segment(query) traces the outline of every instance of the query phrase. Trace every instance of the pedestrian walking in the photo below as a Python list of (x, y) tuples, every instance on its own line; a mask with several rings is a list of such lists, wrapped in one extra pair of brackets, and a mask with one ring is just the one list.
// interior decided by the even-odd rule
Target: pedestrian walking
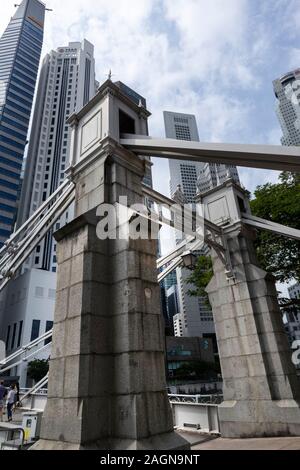
[(7, 400), (6, 404), (7, 408), (7, 415), (8, 421), (12, 421), (12, 410), (14, 405), (15, 399), (15, 389), (14, 385), (11, 385), (7, 396)]
[(14, 399), (14, 411), (18, 405), (19, 407), (19, 384), (17, 381), (14, 385), (15, 396)]
[(2, 423), (3, 419), (4, 401), (6, 394), (7, 396), (7, 391), (5, 387), (4, 388), (4, 383), (2, 380), (0, 383), (0, 420)]

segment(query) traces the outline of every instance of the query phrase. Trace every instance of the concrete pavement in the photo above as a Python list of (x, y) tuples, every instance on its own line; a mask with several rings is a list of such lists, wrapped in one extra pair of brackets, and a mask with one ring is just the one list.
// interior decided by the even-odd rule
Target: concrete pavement
[(205, 450), (247, 450), (300, 450), (300, 437), (279, 437), (277, 438), (265, 438), (243, 439), (230, 439), (218, 438), (208, 439), (204, 440), (198, 444), (192, 445), (192, 450), (200, 451)]

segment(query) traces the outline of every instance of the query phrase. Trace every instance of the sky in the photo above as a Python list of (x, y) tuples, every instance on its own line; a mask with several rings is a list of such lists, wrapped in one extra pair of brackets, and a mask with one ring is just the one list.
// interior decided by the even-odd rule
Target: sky
[[(114, 80), (121, 80), (146, 97), (149, 109), (152, 113), (149, 124), (151, 136), (164, 136), (163, 110), (196, 114), (201, 142), (216, 142), (280, 144), (281, 131), (275, 112), (275, 99), (271, 81), (300, 66), (300, 0), (187, 0), (91, 0), (47, 0), (47, 7), (54, 10), (47, 13), (43, 54), (73, 41), (87, 39), (95, 45), (96, 77), (101, 84), (107, 77), (111, 68)], [(241, 168), (240, 172), (241, 182), (252, 193), (257, 185), (277, 181), (277, 172)], [(169, 179), (168, 164), (166, 160), (154, 159), (153, 174), (155, 188), (168, 195)], [(13, 0), (1, 0), (0, 33), (4, 30), (15, 9)]]
[[(53, 49), (67, 45), (69, 41), (79, 41), (85, 38), (95, 45), (96, 77), (100, 84), (106, 80), (111, 68), (114, 80), (121, 80), (145, 97), (152, 115), (149, 123), (150, 135), (164, 137), (163, 110), (195, 114), (197, 120), (200, 140), (206, 142), (218, 142), (264, 144), (280, 144), (281, 131), (275, 112), (275, 98), (272, 86), (273, 80), (300, 66), (300, 0), (94, 0), (47, 0), (47, 7), (54, 10), (46, 15), (43, 55)], [(252, 193), (258, 185), (277, 181), (278, 172), (241, 168), (239, 172), (242, 183)], [(154, 188), (169, 196), (169, 173), (167, 160), (154, 159), (153, 172)], [(13, 0), (1, 0), (0, 35), (4, 30), (15, 10)]]

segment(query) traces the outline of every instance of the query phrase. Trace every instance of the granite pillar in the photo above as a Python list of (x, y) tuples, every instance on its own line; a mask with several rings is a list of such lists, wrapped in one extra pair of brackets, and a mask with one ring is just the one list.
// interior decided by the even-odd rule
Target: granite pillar
[(166, 390), (164, 355), (164, 337), (157, 279), (157, 240), (100, 240), (96, 232), (99, 219), (96, 215), (96, 208), (103, 203), (117, 203), (120, 196), (128, 196), (128, 204), (143, 203), (141, 180), (144, 174), (144, 162), (136, 156), (122, 150), (113, 154), (111, 148), (102, 149), (102, 154), (90, 164), (83, 166), (74, 177), (76, 188), (76, 219), (55, 234), (58, 244), (58, 277), (52, 352), (50, 364), (48, 399), (42, 422), (41, 439), (33, 449), (102, 449), (109, 450), (160, 449), (168, 450), (189, 448), (187, 442), (174, 432), (171, 410)]
[(256, 257), (253, 241), (255, 232), (238, 221), (222, 229), (228, 244), (228, 252), (234, 278), (227, 278), (223, 263), (214, 250), (212, 252), (214, 276), (207, 289), (214, 316), (224, 385), (224, 401), (219, 408), (220, 425), (222, 437), (232, 438), (300, 435), (300, 383), (296, 373), (295, 367), (292, 363), (292, 354), (284, 328), (277, 298), (274, 278), (259, 267)]

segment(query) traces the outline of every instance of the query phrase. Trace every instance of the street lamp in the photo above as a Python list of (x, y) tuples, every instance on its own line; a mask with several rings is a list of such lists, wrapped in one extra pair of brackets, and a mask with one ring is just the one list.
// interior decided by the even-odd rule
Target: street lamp
[(182, 258), (183, 266), (188, 269), (190, 270), (194, 270), (196, 266), (197, 256), (192, 253), (193, 252), (188, 251), (184, 253), (183, 252)]

